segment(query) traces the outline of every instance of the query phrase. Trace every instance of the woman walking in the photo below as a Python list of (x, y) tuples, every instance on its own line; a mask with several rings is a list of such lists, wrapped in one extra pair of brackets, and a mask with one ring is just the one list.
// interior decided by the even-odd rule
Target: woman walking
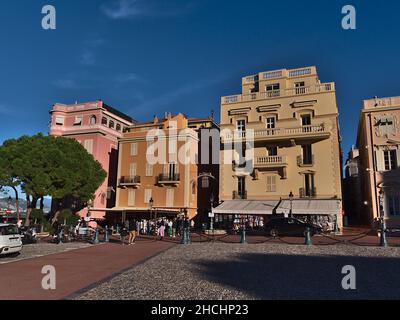
[(164, 221), (162, 221), (160, 226), (159, 231), (160, 240), (164, 240), (163, 239), (165, 235), (165, 225)]

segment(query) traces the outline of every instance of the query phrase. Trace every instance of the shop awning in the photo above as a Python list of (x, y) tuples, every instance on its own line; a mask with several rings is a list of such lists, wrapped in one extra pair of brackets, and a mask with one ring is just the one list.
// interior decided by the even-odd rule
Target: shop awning
[(217, 214), (230, 214), (251, 215), (272, 215), (275, 208), (279, 202), (278, 200), (229, 200), (224, 202), (216, 208), (213, 209), (213, 212)]
[[(292, 214), (317, 215), (332, 215), (341, 213), (342, 207), (341, 200), (328, 200), (310, 199), (305, 200), (293, 200), (292, 207)], [(276, 210), (277, 214), (290, 214), (290, 200), (282, 200), (282, 201)]]

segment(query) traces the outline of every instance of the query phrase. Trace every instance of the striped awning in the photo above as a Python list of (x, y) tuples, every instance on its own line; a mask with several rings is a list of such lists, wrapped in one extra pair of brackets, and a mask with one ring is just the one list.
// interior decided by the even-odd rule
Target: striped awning
[(222, 203), (222, 204), (217, 207), (213, 209), (213, 213), (220, 214), (230, 214), (251, 215), (272, 215), (275, 208), (278, 204), (279, 200), (229, 200)]
[[(342, 209), (342, 205), (341, 200), (326, 200), (314, 199), (296, 200), (298, 199), (292, 201), (292, 214), (317, 215), (329, 215), (340, 214)], [(276, 210), (277, 214), (290, 214), (290, 200), (282, 200), (282, 201)]]

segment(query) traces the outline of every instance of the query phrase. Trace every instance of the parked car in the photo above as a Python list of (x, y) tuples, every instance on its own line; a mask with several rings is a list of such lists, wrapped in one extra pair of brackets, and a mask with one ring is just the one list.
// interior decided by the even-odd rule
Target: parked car
[(18, 253), (22, 250), (22, 242), (17, 225), (13, 224), (0, 224), (0, 255), (5, 255), (9, 254)]
[(310, 228), (311, 236), (322, 233), (322, 227), (314, 224), (305, 222), (301, 220), (294, 218), (274, 218), (267, 222), (265, 228), (267, 233), (274, 237), (281, 236), (304, 236), (308, 226)]

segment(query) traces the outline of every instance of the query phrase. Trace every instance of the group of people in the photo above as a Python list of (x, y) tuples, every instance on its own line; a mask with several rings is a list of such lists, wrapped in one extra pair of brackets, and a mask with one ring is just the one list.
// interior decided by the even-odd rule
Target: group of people
[(125, 240), (128, 235), (128, 245), (134, 244), (136, 239), (137, 235), (149, 235), (156, 236), (159, 240), (163, 240), (166, 236), (172, 238), (179, 237), (183, 235), (183, 231), (185, 227), (188, 228), (194, 228), (194, 220), (189, 221), (187, 218), (179, 217), (174, 219), (162, 218), (150, 220), (142, 219), (144, 220), (126, 220), (120, 229), (120, 232), (122, 244), (125, 244)]

